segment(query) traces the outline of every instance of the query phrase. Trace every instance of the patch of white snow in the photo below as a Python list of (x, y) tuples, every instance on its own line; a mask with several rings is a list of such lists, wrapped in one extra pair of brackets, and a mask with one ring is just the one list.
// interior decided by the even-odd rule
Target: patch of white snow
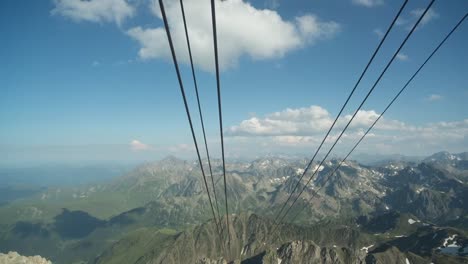
[(373, 243), (372, 245), (365, 247), (361, 248), (361, 250), (365, 250), (366, 253), (368, 253), (368, 250), (374, 246)]

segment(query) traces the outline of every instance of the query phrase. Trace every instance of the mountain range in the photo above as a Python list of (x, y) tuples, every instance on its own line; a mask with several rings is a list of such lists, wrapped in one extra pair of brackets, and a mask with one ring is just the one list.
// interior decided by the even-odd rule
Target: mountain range
[[(16, 251), (23, 255), (40, 255), (57, 263), (309, 263), (468, 263), (468, 153), (455, 154), (440, 152), (418, 161), (403, 159), (387, 160), (366, 165), (347, 160), (333, 175), (329, 174), (341, 160), (329, 159), (319, 169), (317, 164), (312, 164), (311, 171), (319, 170), (282, 223), (276, 225), (277, 213), (291, 193), (294, 199), (312, 173), (298, 181), (308, 160), (303, 158), (267, 157), (249, 161), (230, 162), (226, 164), (228, 189), (227, 190), (230, 225), (226, 228), (222, 171), (222, 162), (212, 159), (214, 181), (218, 202), (214, 209), (221, 215), (220, 227), (224, 233), (219, 234), (207, 198), (198, 163), (169, 157), (156, 162), (143, 164), (122, 176), (97, 183), (71, 187), (51, 187), (37, 191), (28, 197), (9, 201), (0, 207), (0, 252)], [(211, 193), (211, 178), (208, 174), (209, 189)], [(231, 235), (227, 240), (227, 229)]]

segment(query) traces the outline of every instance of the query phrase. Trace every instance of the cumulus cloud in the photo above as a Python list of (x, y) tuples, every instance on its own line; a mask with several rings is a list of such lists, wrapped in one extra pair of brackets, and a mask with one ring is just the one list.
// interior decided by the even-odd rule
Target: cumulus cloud
[(56, 14), (68, 17), (75, 21), (105, 22), (112, 22), (121, 25), (124, 20), (135, 15), (135, 9), (125, 0), (54, 0), (55, 7), (51, 12), (52, 14)]
[[(243, 0), (233, 0), (229, 1), (216, 1), (220, 68), (225, 69), (235, 66), (240, 58), (244, 56), (257, 60), (280, 58), (287, 53), (333, 36), (340, 30), (339, 24), (333, 21), (324, 21), (312, 14), (306, 14), (295, 18), (290, 21), (283, 19), (276, 11), (265, 9), (258, 9)], [(184, 4), (194, 60), (196, 64), (206, 71), (213, 71), (214, 66), (212, 30), (210, 6), (208, 1), (201, 2), (197, 0), (185, 0)], [(166, 34), (162, 27), (152, 28), (135, 27), (128, 30), (127, 34), (140, 43), (139, 57), (143, 59), (155, 59), (166, 58), (170, 56)], [(184, 30), (180, 8), (179, 1), (166, 1), (165, 6), (178, 58), (185, 63), (189, 63)], [(151, 4), (151, 9), (156, 17), (161, 18), (158, 2), (153, 0)]]
[[(252, 117), (243, 121), (238, 124), (227, 128), (225, 134), (228, 141), (239, 148), (244, 145), (251, 149), (260, 144), (262, 150), (274, 151), (274, 149), (282, 151), (289, 150), (293, 151), (313, 149), (319, 145), (335, 118), (325, 109), (318, 106), (313, 106), (304, 108), (289, 109), (269, 114), (261, 118), (257, 117)], [(445, 149), (455, 149), (459, 150), (468, 147), (468, 119), (460, 121), (430, 123), (416, 126), (397, 120), (393, 120), (382, 117), (372, 131), (366, 136), (366, 140), (358, 149), (372, 152), (381, 151), (388, 153), (428, 153)], [(349, 150), (365, 132), (372, 123), (381, 115), (373, 110), (363, 110), (358, 113), (353, 121), (341, 138), (337, 148), (339, 154)], [(335, 128), (325, 142), (330, 145), (337, 139), (342, 129), (353, 115), (348, 114), (339, 118)]]
[(405, 54), (400, 52), (400, 53), (397, 54), (396, 58), (401, 61), (407, 61), (409, 57)]
[(151, 146), (143, 143), (138, 140), (135, 139), (130, 142), (130, 147), (132, 151), (140, 151), (151, 150), (152, 148)]
[(352, 0), (352, 1), (354, 4), (363, 6), (368, 7), (373, 7), (385, 4), (383, 0)]
[(328, 111), (318, 106), (309, 106), (311, 107), (294, 109), (289, 108), (279, 112), (275, 112), (268, 115), (263, 118), (253, 117), (243, 121), (238, 125), (229, 127), (225, 134), (229, 135), (253, 136), (280, 135), (299, 135), (318, 132), (322, 131), (331, 125), (332, 121), (328, 112)]
[(438, 94), (432, 94), (428, 96), (427, 95), (426, 100), (431, 102), (435, 101), (439, 101), (439, 100), (443, 99), (443, 96), (442, 96)]
[[(246, 155), (276, 153), (310, 153), (317, 148), (333, 120), (329, 113), (323, 108), (316, 106), (306, 108), (288, 109), (267, 115), (263, 118), (254, 117), (243, 121), (237, 125), (229, 127), (225, 133), (226, 137), (227, 148), (232, 148)], [(389, 154), (397, 153), (411, 155), (425, 155), (445, 149), (456, 152), (465, 151), (468, 146), (468, 119), (458, 121), (430, 123), (419, 125), (413, 125), (397, 120), (390, 120), (382, 117), (375, 127), (366, 137), (359, 147), (358, 152)], [(362, 136), (380, 114), (372, 110), (363, 110), (357, 114), (353, 122), (341, 138), (333, 153), (338, 156), (346, 154)], [(325, 142), (327, 150), (335, 142), (344, 126), (351, 117), (351, 113), (339, 118), (338, 123)]]
[[(332, 124), (334, 119), (327, 110), (319, 106), (311, 106), (307, 107), (294, 109), (289, 108), (279, 112), (275, 112), (267, 115), (263, 118), (254, 117), (241, 121), (240, 124), (229, 127), (225, 134), (229, 136), (307, 136), (313, 134), (319, 134), (327, 131)], [(356, 115), (349, 127), (351, 129), (361, 129), (366, 128), (372, 124), (380, 115), (372, 110), (360, 110)], [(382, 117), (375, 129), (397, 130), (401, 128), (403, 124), (396, 120), (388, 120)], [(336, 126), (338, 128), (344, 127), (351, 118), (352, 114), (342, 116), (338, 120)]]

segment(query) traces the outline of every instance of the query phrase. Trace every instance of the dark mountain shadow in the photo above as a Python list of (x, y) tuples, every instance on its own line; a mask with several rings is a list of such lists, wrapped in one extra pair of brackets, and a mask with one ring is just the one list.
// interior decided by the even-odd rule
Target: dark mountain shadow
[(43, 224), (38, 223), (34, 223), (22, 221), (18, 221), (15, 225), (12, 230), (12, 232), (16, 235), (20, 236), (22, 238), (30, 237), (31, 236), (44, 237), (48, 237), (50, 234), (48, 230), (41, 225)]
[(83, 211), (70, 211), (64, 208), (61, 214), (54, 217), (55, 221), (53, 225), (53, 228), (61, 237), (74, 239), (75, 238), (82, 238), (88, 235), (98, 227), (102, 227), (106, 225), (106, 221), (104, 221), (94, 217)]
[(364, 230), (371, 233), (384, 233), (395, 228), (396, 228), (400, 215), (398, 212), (393, 211), (389, 211), (384, 213), (380, 215), (376, 215), (370, 218), (366, 216), (362, 216), (358, 218), (358, 224), (363, 225)]
[(121, 225), (123, 226), (132, 224), (136, 222), (134, 218), (133, 219), (134, 215), (136, 217), (142, 215), (146, 212), (146, 208), (142, 207), (138, 207), (122, 213), (118, 215), (111, 218), (108, 222), (111, 225)]
[(263, 257), (264, 257), (266, 253), (265, 251), (259, 254), (249, 258), (242, 261), (241, 264), (262, 264), (263, 262)]

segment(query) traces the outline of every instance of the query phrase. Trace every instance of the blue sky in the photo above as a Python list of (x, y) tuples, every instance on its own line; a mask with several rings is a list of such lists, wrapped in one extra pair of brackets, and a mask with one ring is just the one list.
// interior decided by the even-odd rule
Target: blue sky
[[(0, 2), (0, 27), (3, 34), (0, 55), (4, 62), (0, 71), (0, 156), (5, 162), (71, 160), (151, 160), (170, 154), (190, 157), (194, 154), (189, 130), (173, 66), (170, 59), (157, 4), (151, 0), (69, 0), (41, 1), (12, 0)], [(218, 3), (219, 43), (222, 66), (221, 78), (227, 154), (232, 157), (261, 155), (267, 153), (295, 153), (312, 154), (317, 143), (325, 134), (327, 125), (335, 116), (379, 41), (379, 33), (384, 32), (403, 1), (375, 0), (296, 1), (250, 1), (232, 0)], [(391, 154), (425, 155), (438, 150), (466, 151), (468, 146), (468, 76), (468, 52), (468, 24), (461, 27), (426, 67), (385, 117), (381, 126), (357, 152)], [(463, 0), (436, 1), (428, 16), (412, 37), (365, 106), (357, 121), (337, 149), (336, 156), (346, 151), (362, 131), (378, 114), (441, 39), (468, 10), (468, 2)], [(209, 1), (185, 0), (194, 53), (210, 145), (215, 155), (219, 153), (216, 95), (209, 22)], [(409, 4), (344, 113), (352, 113), (414, 22), (418, 13), (429, 1), (413, 0)], [(171, 24), (195, 121), (198, 126), (193, 89), (181, 29), (178, 1), (166, 1)]]

